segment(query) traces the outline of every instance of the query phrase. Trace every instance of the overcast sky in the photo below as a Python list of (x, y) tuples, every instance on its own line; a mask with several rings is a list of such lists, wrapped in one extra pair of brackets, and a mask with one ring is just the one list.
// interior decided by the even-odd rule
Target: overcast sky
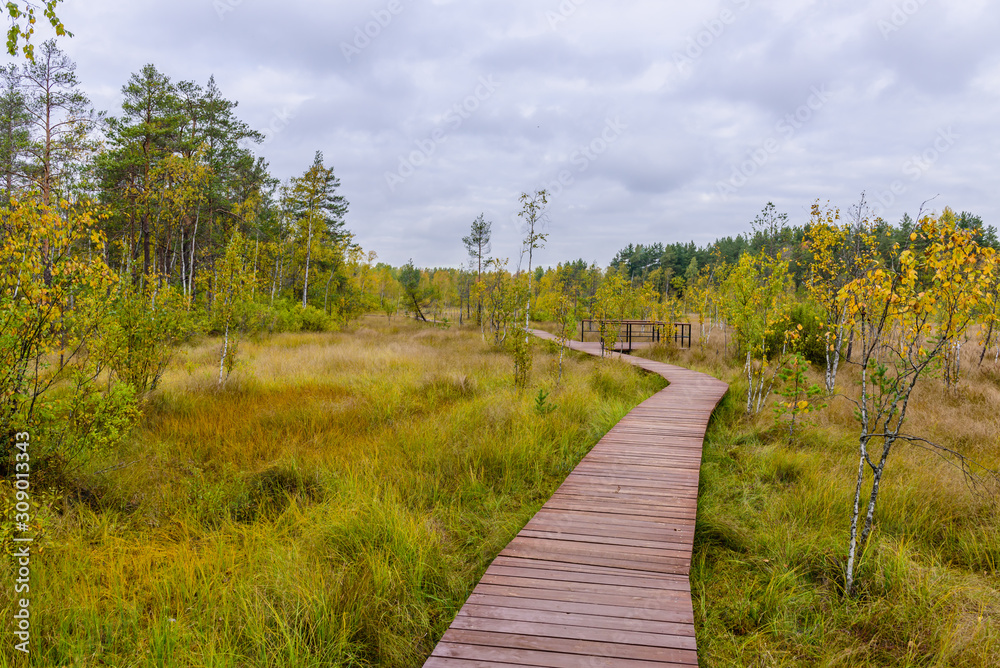
[(579, 258), (605, 265), (627, 243), (691, 241), (703, 244), (748, 230), (749, 223), (769, 200), (800, 224), (816, 198), (846, 207), (864, 190), (891, 222), (938, 194), (932, 206), (969, 210), (1000, 227), (996, 165), (1000, 149), (1000, 4), (983, 0), (724, 0), (720, 2), (559, 0), (365, 0), (326, 2), (295, 0), (65, 0), (59, 14), (75, 36), (59, 44), (78, 63), (78, 76), (97, 109), (118, 112), (122, 84), (148, 62), (175, 80), (216, 81), (225, 96), (239, 102), (238, 116), (269, 137), (257, 150), (281, 180), (304, 172), (319, 149), (338, 176), (350, 205), (347, 223), (363, 246), (391, 264), (457, 265), (467, 259), (460, 240), (480, 212), (494, 223), (494, 255), (518, 259), (518, 195), (546, 187), (550, 192), (547, 246), (537, 256), (544, 265)]

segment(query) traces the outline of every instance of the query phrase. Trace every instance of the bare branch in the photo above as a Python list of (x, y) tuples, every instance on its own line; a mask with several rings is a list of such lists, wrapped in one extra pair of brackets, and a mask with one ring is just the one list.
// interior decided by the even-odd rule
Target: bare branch
[(96, 476), (112, 472), (126, 468), (131, 466), (143, 460), (141, 459), (137, 459), (130, 462), (124, 462), (113, 465), (104, 469), (98, 470), (91, 475)]
[(972, 492), (986, 495), (995, 494), (1000, 488), (1000, 472), (993, 470), (955, 450), (923, 438), (909, 435), (900, 434), (897, 438), (907, 441), (919, 448), (932, 452), (950, 464), (960, 469), (967, 484)]
[(991, 484), (1000, 490), (1000, 471), (991, 469), (975, 460), (953, 449), (920, 437), (904, 434), (882, 433), (868, 434), (868, 438), (891, 438), (895, 440), (904, 440), (924, 450), (934, 453), (950, 464), (961, 470), (972, 491), (982, 491), (987, 489)]

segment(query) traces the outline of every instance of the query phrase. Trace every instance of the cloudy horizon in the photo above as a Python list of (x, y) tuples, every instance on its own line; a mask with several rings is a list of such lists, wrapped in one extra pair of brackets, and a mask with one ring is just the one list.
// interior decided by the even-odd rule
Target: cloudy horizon
[(282, 181), (302, 173), (321, 149), (351, 206), (346, 223), (363, 247), (397, 267), (412, 257), (421, 266), (456, 266), (467, 259), (460, 239), (480, 212), (494, 223), (494, 254), (516, 261), (520, 246), (516, 218), (519, 193), (548, 188), (548, 244), (537, 256), (543, 265), (581, 258), (604, 266), (628, 243), (709, 242), (748, 231), (750, 222), (769, 200), (801, 225), (816, 198), (847, 209), (863, 191), (891, 223), (935, 196), (929, 207), (972, 211), (998, 227), (998, 203), (987, 176), (999, 144), (995, 125), (1000, 99), (1000, 48), (993, 38), (1000, 24), (1000, 7), (978, 0), (949, 4), (927, 0), (849, 2), (724, 0), (704, 3), (574, 0), (487, 2), (376, 0), (334, 6), (266, 0), (179, 0), (173, 3), (64, 0), (58, 13), (74, 36), (58, 44), (77, 63), (79, 80), (96, 108), (117, 115), (128, 76), (150, 62), (172, 79), (205, 83), (213, 74), (224, 96), (239, 103), (237, 115), (268, 138), (253, 149)]

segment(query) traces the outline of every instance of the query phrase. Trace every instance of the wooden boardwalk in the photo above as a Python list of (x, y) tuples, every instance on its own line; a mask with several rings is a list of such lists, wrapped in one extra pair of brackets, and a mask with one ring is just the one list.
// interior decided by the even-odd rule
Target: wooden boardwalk
[[(491, 564), (424, 666), (432, 668), (535, 666), (561, 668), (683, 666), (698, 665), (689, 578), (702, 445), (708, 420), (728, 385), (712, 377), (680, 367), (622, 355), (622, 359), (668, 379), (671, 385), (638, 406), (601, 439), (533, 518)], [(600, 344), (572, 342), (572, 348), (600, 355)], [(554, 338), (543, 332), (534, 332), (544, 338)]]

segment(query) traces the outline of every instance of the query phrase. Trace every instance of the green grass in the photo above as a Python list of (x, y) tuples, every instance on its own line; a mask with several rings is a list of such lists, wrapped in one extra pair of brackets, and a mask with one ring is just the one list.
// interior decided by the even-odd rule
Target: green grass
[[(132, 440), (109, 460), (91, 462), (76, 491), (43, 513), (44, 533), (32, 566), (32, 666), (420, 666), (492, 558), (506, 545), (598, 438), (636, 404), (662, 387), (662, 381), (616, 361), (569, 356), (561, 385), (557, 386), (554, 347), (535, 341), (531, 386), (521, 393), (513, 389), (511, 359), (484, 346), (478, 332), (438, 329), (402, 320), (368, 319), (354, 332), (332, 334), (288, 334), (241, 345), (242, 364), (222, 391), (216, 389), (218, 341), (205, 340), (178, 358), (147, 407), (144, 421)], [(0, 650), (0, 666), (25, 665), (7, 635)], [(14, 604), (12, 587), (0, 587), (0, 617), (10, 620)], [(539, 388), (556, 409), (547, 414), (534, 409)], [(0, 565), (0, 581), (11, 582), (11, 559)], [(124, 468), (97, 473), (119, 462)]]

